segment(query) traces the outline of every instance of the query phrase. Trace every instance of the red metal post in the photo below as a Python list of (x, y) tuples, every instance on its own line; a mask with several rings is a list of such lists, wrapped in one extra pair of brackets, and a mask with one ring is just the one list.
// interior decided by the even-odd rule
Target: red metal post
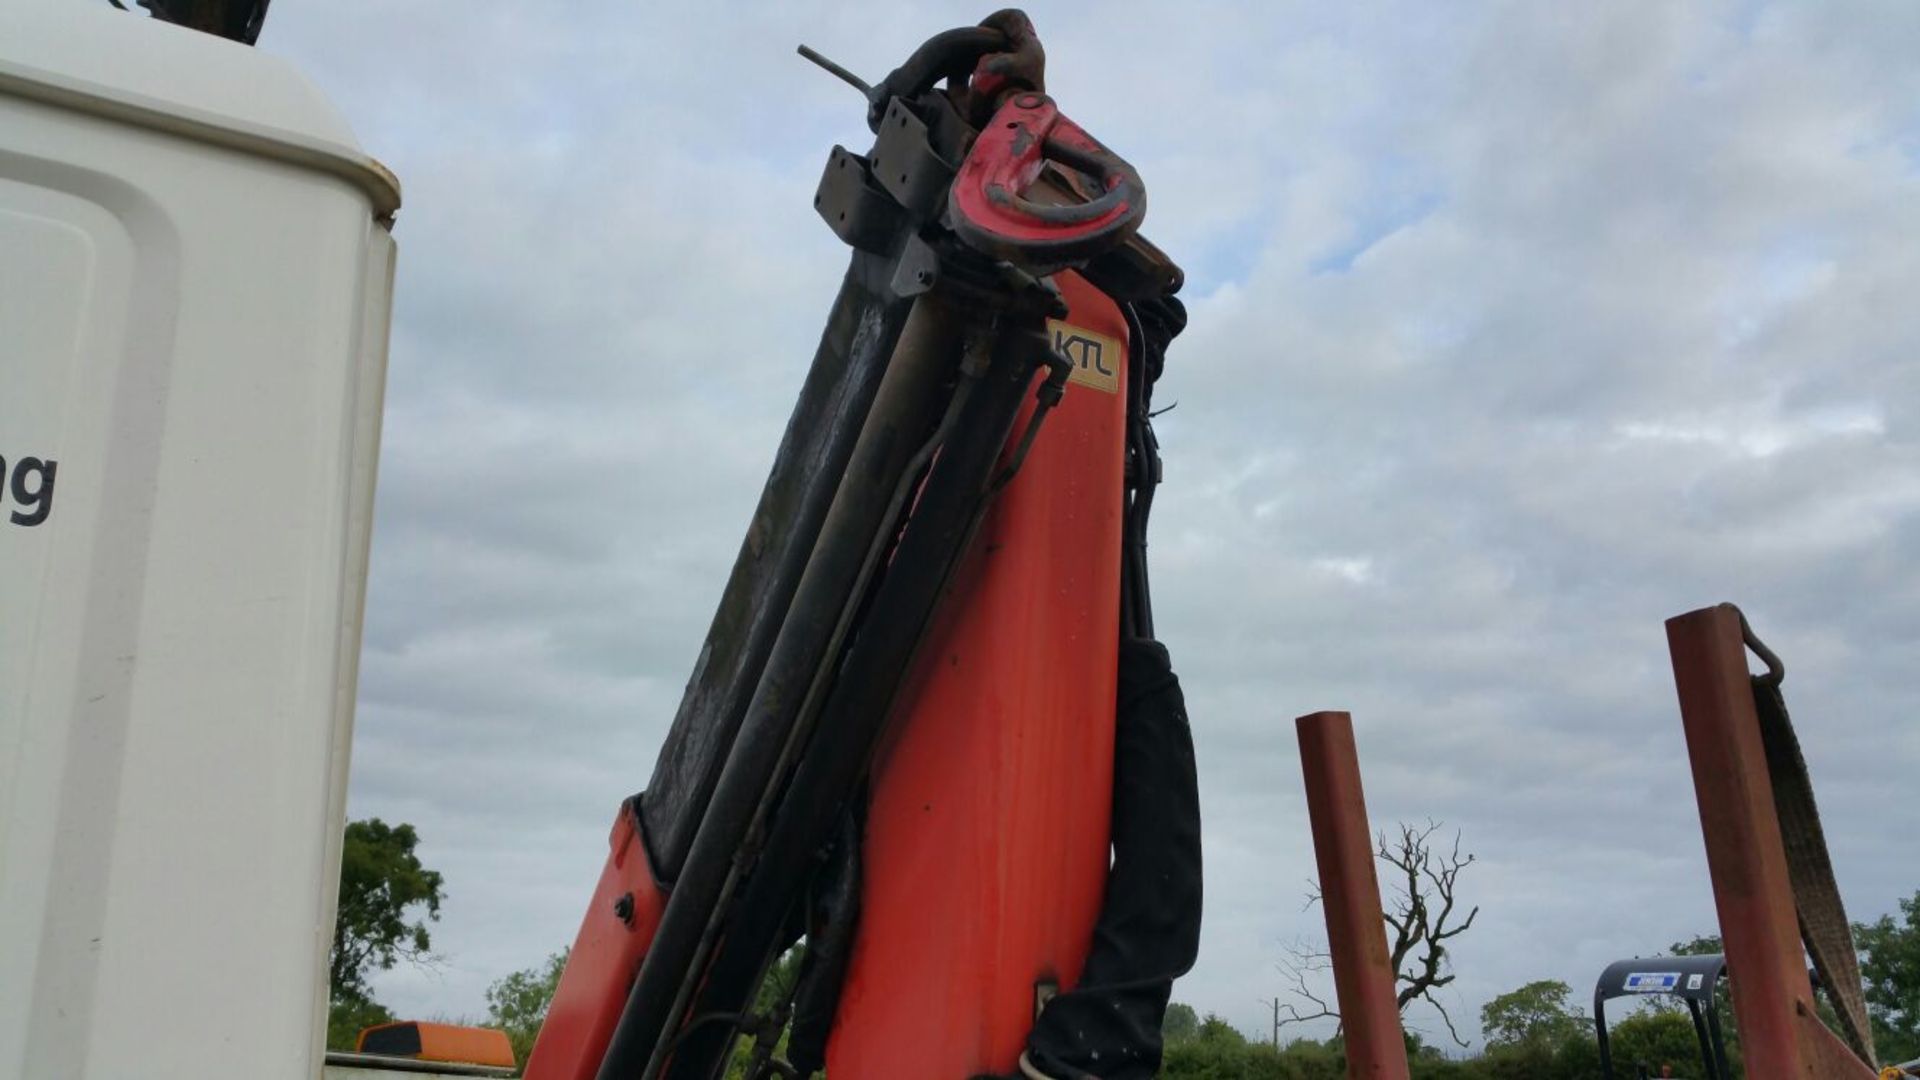
[(1875, 1075), (1818, 1022), (1800, 939), (1792, 889), (1751, 689), (1739, 611), (1727, 604), (1674, 617), (1665, 623), (1730, 978), (1730, 987), (1749, 1080), (1869, 1080)]
[(1296, 723), (1321, 892), (1347, 1053), (1349, 1080), (1407, 1080), (1409, 1073), (1377, 881), (1373, 838), (1367, 816), (1351, 720), (1346, 712), (1321, 712), (1298, 718)]

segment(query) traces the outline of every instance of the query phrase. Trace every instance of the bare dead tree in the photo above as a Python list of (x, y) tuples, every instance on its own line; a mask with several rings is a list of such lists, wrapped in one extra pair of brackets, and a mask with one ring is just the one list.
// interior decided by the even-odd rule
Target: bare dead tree
[[(1390, 899), (1382, 916), (1394, 933), (1388, 955), (1398, 983), (1397, 1004), (1402, 1014), (1416, 1000), (1426, 1000), (1440, 1015), (1455, 1043), (1466, 1046), (1447, 1010), (1433, 992), (1454, 982), (1448, 943), (1470, 929), (1480, 909), (1473, 905), (1462, 918), (1457, 892), (1459, 874), (1475, 861), (1472, 853), (1463, 853), (1457, 830), (1449, 849), (1436, 850), (1433, 840), (1442, 824), (1430, 820), (1424, 826), (1398, 825), (1398, 836), (1390, 841), (1386, 832), (1378, 835), (1376, 857), (1392, 869)], [(1275, 965), (1287, 979), (1287, 991), (1299, 1004), (1287, 1004), (1277, 1026), (1340, 1016), (1315, 987), (1322, 984), (1331, 964), (1329, 954), (1297, 941), (1286, 948), (1287, 956)], [(1309, 883), (1308, 908), (1321, 900), (1317, 883)]]
[(1397, 1001), (1402, 1014), (1414, 1000), (1424, 999), (1439, 1013), (1455, 1043), (1466, 1047), (1446, 1009), (1432, 992), (1455, 981), (1448, 957), (1448, 942), (1468, 931), (1478, 914), (1477, 904), (1458, 920), (1457, 884), (1460, 873), (1474, 861), (1472, 853), (1462, 853), (1457, 830), (1449, 851), (1436, 851), (1431, 841), (1441, 824), (1430, 820), (1422, 829), (1401, 823), (1397, 840), (1390, 845), (1384, 832), (1378, 839), (1377, 858), (1398, 870), (1393, 902), (1383, 916), (1395, 935), (1388, 954), (1399, 985)]
[(1286, 979), (1285, 993), (1295, 1000), (1288, 1001), (1275, 1000), (1274, 1042), (1277, 1048), (1279, 1029), (1288, 1025), (1329, 1018), (1339, 1020), (1340, 1014), (1316, 987), (1324, 985), (1324, 976), (1331, 968), (1331, 958), (1328, 952), (1315, 949), (1304, 940), (1297, 940), (1286, 948), (1287, 956), (1275, 964)]

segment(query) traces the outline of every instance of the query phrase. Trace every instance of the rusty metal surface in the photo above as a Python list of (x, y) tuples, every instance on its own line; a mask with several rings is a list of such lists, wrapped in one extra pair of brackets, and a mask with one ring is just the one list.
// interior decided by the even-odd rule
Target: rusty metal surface
[(1405, 1080), (1409, 1074), (1375, 866), (1374, 842), (1368, 821), (1350, 715), (1343, 712), (1321, 712), (1298, 718), (1296, 724), (1320, 885), (1348, 1060), (1348, 1077), (1357, 1080)]
[(1873, 1074), (1814, 1019), (1812, 989), (1803, 957), (1786, 857), (1750, 685), (1739, 611), (1725, 604), (1676, 616), (1665, 624), (1731, 983), (1731, 992), (1749, 1080), (1871, 1080)]
[[(1807, 1003), (1799, 1002), (1795, 1007), (1796, 1032), (1800, 1043), (1802, 1059), (1808, 1067), (1808, 1074), (1835, 1080), (1876, 1080), (1878, 1073), (1864, 1064), (1847, 1042), (1830, 1030)], [(1754, 1075), (1749, 1068), (1748, 1076)]]

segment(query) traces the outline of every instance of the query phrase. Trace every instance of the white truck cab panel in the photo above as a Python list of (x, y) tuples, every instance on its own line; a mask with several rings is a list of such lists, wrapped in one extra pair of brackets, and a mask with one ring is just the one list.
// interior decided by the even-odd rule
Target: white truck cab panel
[(359, 149), (338, 114), (284, 61), (240, 45), (86, 2), (29, 0), (0, 8), (0, 560), (0, 1078), (313, 1078), (318, 1071), (385, 365), (397, 183)]

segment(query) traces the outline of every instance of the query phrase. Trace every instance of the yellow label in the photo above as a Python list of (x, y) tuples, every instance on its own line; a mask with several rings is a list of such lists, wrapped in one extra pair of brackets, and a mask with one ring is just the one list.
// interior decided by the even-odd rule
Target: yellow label
[(1057, 320), (1047, 320), (1054, 350), (1072, 364), (1069, 381), (1111, 394), (1119, 392), (1119, 376), (1124, 359), (1124, 346), (1116, 339)]

